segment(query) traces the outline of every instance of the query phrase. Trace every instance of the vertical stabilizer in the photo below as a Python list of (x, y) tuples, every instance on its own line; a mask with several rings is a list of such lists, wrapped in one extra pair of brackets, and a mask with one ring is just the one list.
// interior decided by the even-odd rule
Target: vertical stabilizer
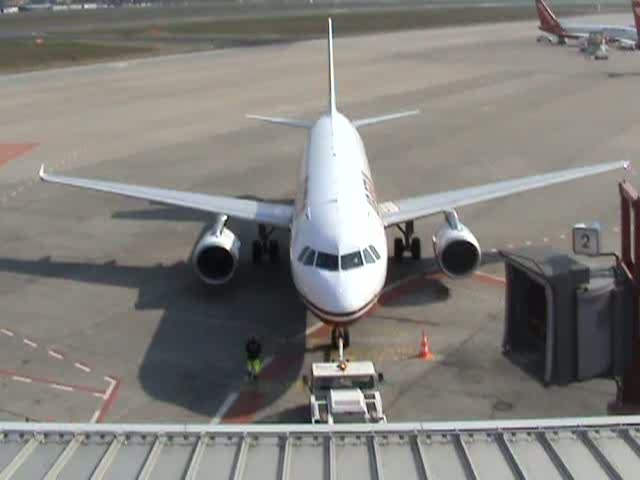
[(631, 0), (635, 24), (637, 35), (636, 44), (636, 48), (640, 48), (640, 0)]
[(564, 29), (555, 15), (543, 0), (536, 0), (536, 6), (539, 19), (540, 23), (539, 29), (548, 33), (555, 35), (562, 36), (563, 33), (565, 33)]
[(336, 109), (335, 87), (334, 74), (333, 44), (333, 35), (332, 20), (329, 16), (328, 23), (328, 46), (329, 80), (329, 112), (332, 116)]

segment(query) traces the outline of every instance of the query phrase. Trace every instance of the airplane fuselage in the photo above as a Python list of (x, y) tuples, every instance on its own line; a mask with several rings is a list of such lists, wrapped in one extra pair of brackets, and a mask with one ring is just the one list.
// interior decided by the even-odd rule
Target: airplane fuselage
[(384, 225), (379, 215), (374, 187), (364, 146), (356, 129), (344, 115), (336, 111), (321, 116), (311, 129), (305, 153), (299, 173), (290, 247), (291, 270), (294, 284), (300, 296), (309, 309), (325, 323), (346, 324), (358, 319), (374, 306), (384, 285), (387, 267), (387, 248)]

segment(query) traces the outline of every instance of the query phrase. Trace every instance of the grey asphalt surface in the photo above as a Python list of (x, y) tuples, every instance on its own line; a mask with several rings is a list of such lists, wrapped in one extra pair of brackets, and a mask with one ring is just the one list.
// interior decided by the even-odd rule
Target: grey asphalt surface
[[(256, 227), (231, 221), (229, 226), (243, 241), (242, 262), (232, 283), (214, 290), (200, 284), (187, 263), (191, 249), (210, 217), (197, 213), (40, 183), (35, 179), (41, 163), (59, 173), (205, 192), (276, 199), (291, 199), (305, 139), (301, 131), (260, 124), (243, 117), (247, 113), (314, 118), (326, 104), (326, 48), (324, 41), (231, 50), (0, 77), (0, 316), (1, 402), (2, 418), (175, 422), (212, 420), (231, 393), (238, 392), (244, 405), (232, 405), (227, 417), (250, 421), (304, 421), (307, 401), (300, 378), (309, 362), (327, 355), (322, 330), (306, 338), (303, 332), (316, 322), (296, 297), (286, 264), (251, 267), (248, 256)], [(379, 198), (385, 200), (606, 161), (637, 158), (640, 147), (636, 100), (640, 56), (616, 51), (608, 62), (593, 62), (581, 57), (575, 47), (539, 46), (534, 22), (342, 38), (335, 42), (339, 108), (354, 118), (419, 107), (423, 115), (363, 130)], [(544, 388), (502, 356), (503, 288), (473, 280), (457, 281), (427, 281), (395, 298), (352, 329), (352, 358), (374, 359), (387, 376), (383, 394), (390, 421), (603, 414), (614, 393), (613, 382), (594, 381), (568, 387)], [(603, 226), (605, 247), (617, 247), (617, 182), (622, 171), (463, 209), (460, 215), (487, 251), (532, 243), (570, 248), (565, 236), (575, 222), (598, 220)], [(249, 333), (263, 336), (268, 356), (273, 356), (271, 372), (256, 389), (243, 383), (243, 344)], [(415, 224), (423, 242), (424, 262), (390, 268), (393, 281), (433, 268), (429, 239), (443, 219), (436, 217)], [(437, 360), (425, 363), (415, 358), (423, 328), (428, 331)], [(501, 276), (502, 266), (489, 254), (482, 271)], [(38, 144), (10, 160), (7, 144)], [(627, 16), (607, 16), (605, 21), (629, 23)]]

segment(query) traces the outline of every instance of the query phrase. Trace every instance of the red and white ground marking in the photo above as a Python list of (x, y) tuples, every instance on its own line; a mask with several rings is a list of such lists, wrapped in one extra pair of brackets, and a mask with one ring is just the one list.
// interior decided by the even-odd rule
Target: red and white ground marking
[[(93, 414), (90, 420), (92, 423), (104, 421), (116, 400), (121, 386), (121, 379), (111, 376), (105, 376), (101, 379), (107, 382), (107, 386), (104, 390), (91, 386), (61, 382), (54, 379), (35, 375), (29, 375), (12, 370), (0, 369), (0, 376), (22, 383), (47, 386), (55, 390), (79, 394), (89, 394), (102, 400), (99, 407)], [(42, 346), (36, 341), (30, 338), (21, 336), (15, 331), (0, 327), (0, 333), (6, 337), (22, 340), (22, 344), (33, 350), (41, 350), (46, 351), (46, 355), (58, 362), (65, 362), (74, 368), (85, 373), (90, 373), (94, 371), (87, 363), (69, 360), (69, 355), (57, 349)]]
[(103, 377), (109, 384), (109, 386), (103, 394), (103, 401), (101, 407), (95, 411), (90, 420), (91, 423), (100, 423), (104, 421), (107, 415), (112, 408), (118, 396), (121, 386), (121, 382), (119, 378), (108, 376)]
[(71, 392), (79, 392), (91, 394), (98, 393), (103, 394), (105, 392), (96, 388), (84, 385), (65, 383), (48, 378), (31, 375), (26, 375), (16, 371), (4, 369), (0, 369), (0, 376), (24, 383), (31, 383), (45, 385), (54, 389)]
[(39, 145), (38, 143), (18, 143), (4, 144), (0, 143), (0, 167), (28, 152)]
[[(234, 391), (229, 394), (217, 411), (213, 418), (211, 419), (210, 424), (219, 424), (226, 420), (229, 421), (232, 416), (237, 422), (239, 418), (244, 422), (250, 422), (254, 420), (254, 416), (251, 414), (244, 414), (241, 416), (227, 415), (237, 404), (245, 404), (256, 396), (252, 392), (239, 391)], [(276, 356), (272, 355), (264, 359), (263, 364), (262, 375), (268, 374), (268, 368), (273, 362)]]
[(229, 394), (212, 419), (210, 423), (215, 425), (221, 423), (222, 419), (224, 418), (228, 411), (235, 402), (240, 394), (237, 390)]

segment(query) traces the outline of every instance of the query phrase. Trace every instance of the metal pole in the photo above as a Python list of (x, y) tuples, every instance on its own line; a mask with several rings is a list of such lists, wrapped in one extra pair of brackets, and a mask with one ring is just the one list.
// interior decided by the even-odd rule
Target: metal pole
[(631, 257), (630, 226), (630, 202), (627, 196), (626, 182), (619, 182), (621, 225), (621, 254), (623, 263), (630, 269), (630, 266), (632, 262)]
[(639, 298), (637, 285), (640, 278), (640, 202), (637, 193), (631, 202), (633, 210), (633, 219), (634, 223), (633, 240), (634, 247), (633, 256), (633, 268), (628, 268), (632, 273), (635, 285), (632, 288), (632, 309), (633, 315), (632, 320), (633, 324), (632, 337), (631, 363), (625, 372), (623, 378), (622, 403), (632, 407), (636, 407), (640, 405), (640, 331), (638, 322), (640, 317)]

